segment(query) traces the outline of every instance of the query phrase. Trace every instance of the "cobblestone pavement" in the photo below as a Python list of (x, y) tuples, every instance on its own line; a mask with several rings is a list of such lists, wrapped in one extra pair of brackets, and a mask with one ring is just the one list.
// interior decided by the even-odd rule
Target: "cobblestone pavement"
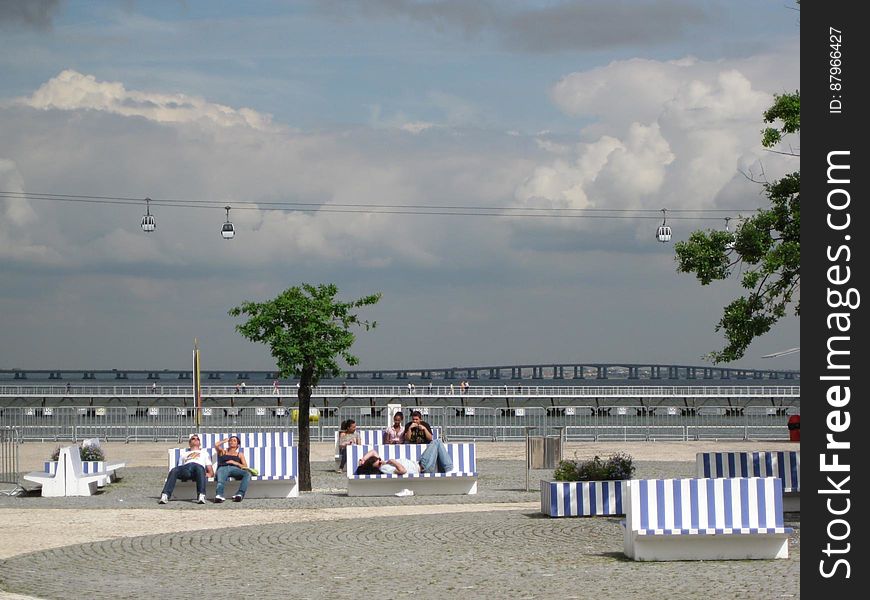
[(256, 598), (383, 598), (385, 590), (398, 597), (461, 598), (486, 596), (492, 598), (732, 598), (767, 599), (799, 596), (799, 547), (793, 543), (788, 560), (637, 563), (623, 558), (621, 526), (616, 518), (552, 519), (526, 511), (499, 512), (386, 518), (244, 527), (130, 538), (72, 546), (15, 557), (0, 564), (0, 576), (6, 590), (46, 598), (84, 597), (95, 598), (162, 598), (215, 597), (238, 594)]
[[(395, 596), (522, 598), (735, 598), (758, 599), (799, 597), (800, 523), (796, 515), (786, 523), (794, 528), (787, 560), (636, 563), (623, 557), (622, 529), (617, 518), (551, 519), (527, 508), (519, 510), (468, 512), (267, 524), (130, 537), (67, 546), (23, 554), (0, 561), (0, 590), (42, 598), (179, 598), (236, 595), (259, 598), (349, 598), (357, 600)], [(538, 480), (551, 477), (552, 471), (533, 472), (531, 492), (525, 492), (523, 461), (481, 460), (480, 493), (475, 496), (346, 497), (343, 474), (334, 473), (332, 462), (311, 463), (315, 490), (294, 499), (247, 499), (242, 503), (196, 505), (188, 501), (175, 501), (163, 508), (156, 504), (166, 469), (129, 468), (125, 477), (96, 496), (85, 498), (0, 497), (0, 508), (129, 509), (147, 515), (158, 509), (183, 517), (189, 511), (224, 511), (231, 526), (232, 511), (248, 509), (324, 509), (346, 507), (503, 503), (539, 501)], [(639, 461), (636, 478), (693, 476), (694, 463)]]

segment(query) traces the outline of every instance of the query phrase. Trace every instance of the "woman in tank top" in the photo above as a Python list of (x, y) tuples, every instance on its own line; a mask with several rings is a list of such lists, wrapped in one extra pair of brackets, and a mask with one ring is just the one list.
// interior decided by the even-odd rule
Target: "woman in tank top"
[(226, 482), (230, 478), (241, 480), (238, 491), (233, 497), (234, 501), (238, 502), (242, 501), (247, 490), (251, 477), (245, 457), (240, 448), (240, 438), (235, 435), (214, 444), (217, 452), (217, 462), (216, 477), (217, 481), (215, 503), (224, 502), (224, 490)]

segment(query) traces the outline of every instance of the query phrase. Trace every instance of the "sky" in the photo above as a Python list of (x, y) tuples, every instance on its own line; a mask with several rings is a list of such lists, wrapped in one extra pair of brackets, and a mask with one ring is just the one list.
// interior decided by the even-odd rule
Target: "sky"
[[(725, 345), (715, 327), (726, 304), (742, 293), (736, 279), (702, 287), (692, 275), (677, 273), (673, 245), (697, 229), (720, 228), (767, 205), (759, 182), (799, 169), (799, 158), (761, 148), (762, 115), (776, 95), (799, 89), (799, 12), (785, 2), (751, 0), (639, 0), (533, 1), (390, 0), (297, 2), (0, 0), (0, 192), (142, 199), (136, 205), (0, 198), (0, 369), (184, 369), (198, 339), (204, 369), (272, 370), (269, 349), (241, 338), (228, 311), (244, 301), (266, 301), (294, 284), (336, 283), (345, 301), (380, 291), (382, 300), (359, 315), (378, 322), (375, 330), (359, 330), (353, 350), (364, 370), (587, 362), (705, 365), (704, 355)], [(788, 315), (731, 366), (778, 369), (799, 369), (799, 353), (772, 359), (761, 356), (799, 346), (799, 318)], [(670, 213), (671, 243), (654, 240), (662, 209), (705, 213)], [(632, 210), (630, 218), (597, 218), (564, 209)], [(146, 197), (154, 199), (155, 232), (140, 230)], [(221, 239), (224, 208), (233, 204), (234, 240)], [(439, 206), (441, 213), (468, 213), (475, 206), (500, 216), (421, 214)], [(799, 148), (799, 137), (791, 136), (784, 151)]]

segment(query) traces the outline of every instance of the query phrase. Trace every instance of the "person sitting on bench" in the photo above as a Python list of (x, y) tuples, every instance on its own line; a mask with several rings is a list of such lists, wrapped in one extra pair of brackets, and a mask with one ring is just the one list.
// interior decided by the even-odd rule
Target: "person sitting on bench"
[(201, 442), (199, 436), (195, 433), (189, 435), (189, 448), (181, 453), (180, 464), (169, 471), (159, 502), (161, 504), (167, 504), (173, 492), (177, 479), (184, 481), (196, 480), (197, 498), (196, 503), (205, 505), (206, 478), (214, 476), (210, 454), (201, 448)]

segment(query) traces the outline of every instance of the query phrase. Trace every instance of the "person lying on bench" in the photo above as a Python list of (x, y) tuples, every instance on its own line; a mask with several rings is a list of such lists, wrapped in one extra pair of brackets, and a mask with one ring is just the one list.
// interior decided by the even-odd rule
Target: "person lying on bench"
[(376, 450), (370, 450), (359, 460), (357, 474), (382, 474), (415, 475), (423, 473), (443, 473), (450, 472), (453, 468), (453, 460), (442, 441), (435, 439), (421, 455), (419, 461), (403, 458), (383, 460)]
[(181, 452), (180, 464), (169, 471), (159, 502), (161, 504), (167, 504), (178, 479), (185, 481), (195, 480), (197, 488), (197, 504), (205, 504), (206, 477), (213, 477), (211, 457), (207, 451), (202, 450), (199, 436), (195, 433), (189, 435), (189, 448)]

